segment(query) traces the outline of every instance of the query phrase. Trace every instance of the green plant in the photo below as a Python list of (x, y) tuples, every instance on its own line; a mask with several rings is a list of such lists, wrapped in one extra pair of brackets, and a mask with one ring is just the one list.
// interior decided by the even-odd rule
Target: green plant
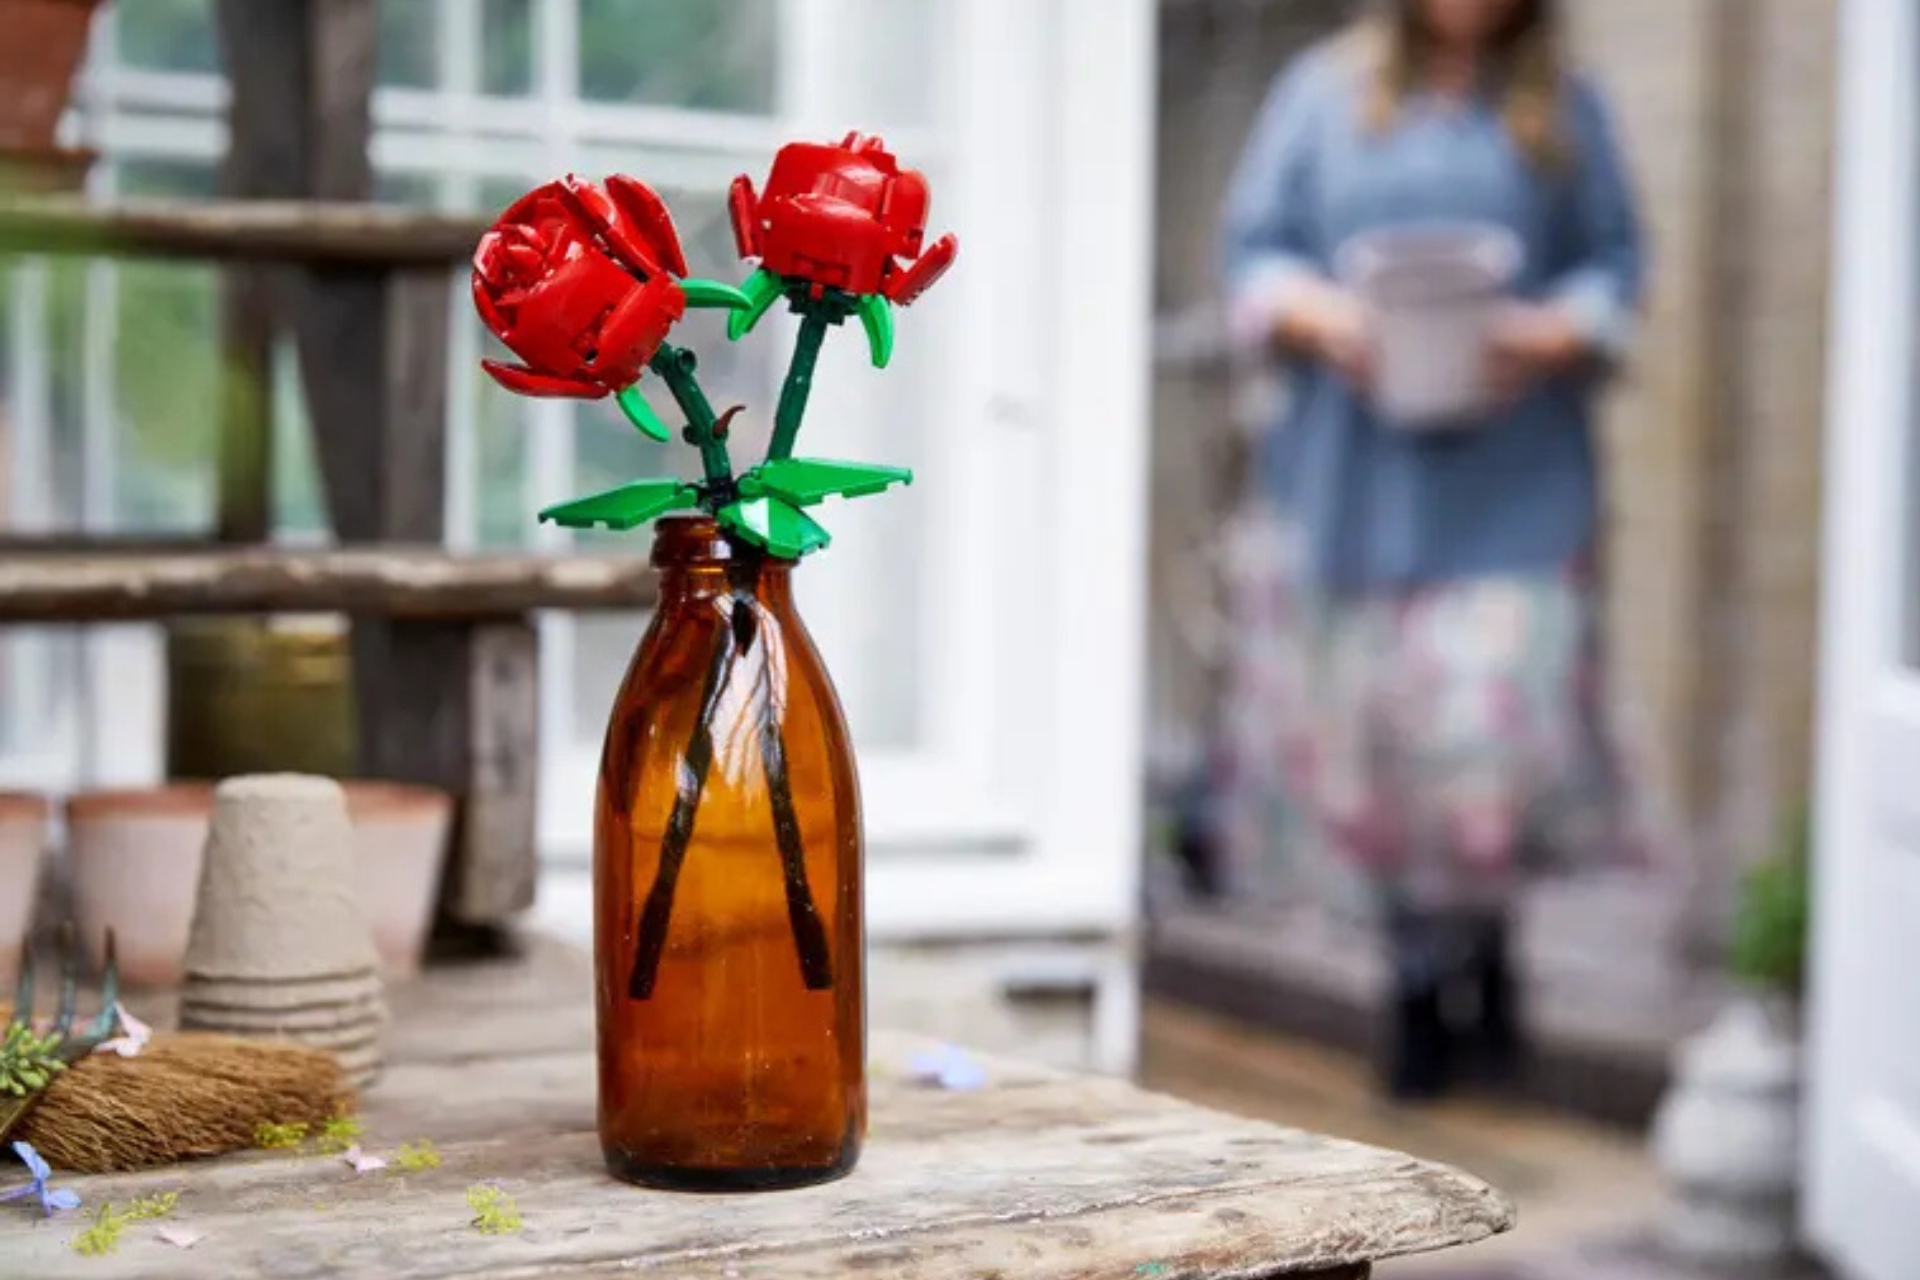
[(107, 1255), (116, 1251), (130, 1219), (127, 1214), (115, 1211), (111, 1203), (101, 1205), (94, 1213), (91, 1225), (76, 1234), (71, 1243), (73, 1249), (84, 1256), (95, 1257)]
[(417, 1142), (402, 1144), (394, 1159), (394, 1167), (405, 1172), (416, 1172), (439, 1167), (443, 1161), (432, 1141), (423, 1139)]
[(303, 1122), (280, 1124), (261, 1122), (255, 1126), (254, 1138), (255, 1146), (264, 1149), (289, 1149), (298, 1147), (308, 1137), (309, 1125)]
[(39, 1036), (29, 1027), (17, 1021), (5, 1026), (4, 1037), (0, 1037), (0, 1092), (20, 1098), (36, 1093), (48, 1085), (52, 1077), (65, 1070), (65, 1064), (58, 1055), (63, 1037), (55, 1032)]
[(178, 1192), (164, 1192), (131, 1201), (123, 1216), (129, 1221), (142, 1221), (160, 1219), (168, 1216), (173, 1212), (178, 1200)]
[(363, 1124), (358, 1118), (348, 1115), (339, 1115), (322, 1123), (317, 1139), (319, 1150), (331, 1154), (343, 1153), (357, 1144), (363, 1133)]
[(1734, 977), (1749, 985), (1797, 997), (1802, 990), (1811, 907), (1810, 860), (1810, 815), (1803, 810), (1792, 819), (1779, 851), (1750, 870), (1743, 881), (1734, 921), (1729, 966)]
[(467, 1189), (466, 1198), (475, 1215), (471, 1225), (482, 1234), (497, 1235), (518, 1233), (523, 1227), (522, 1217), (513, 1199), (498, 1187), (485, 1184), (478, 1184)]

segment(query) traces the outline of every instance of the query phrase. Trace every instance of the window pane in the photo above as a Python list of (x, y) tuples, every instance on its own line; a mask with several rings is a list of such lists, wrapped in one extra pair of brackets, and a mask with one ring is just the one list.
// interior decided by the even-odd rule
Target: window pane
[(300, 376), (297, 345), (289, 335), (275, 344), (271, 374), (272, 414), (272, 523), (275, 534), (292, 542), (325, 542), (331, 537), (331, 520), (327, 510), (316, 446)]
[(379, 169), (374, 176), (374, 198), (377, 202), (430, 209), (437, 208), (439, 185), (434, 177), (416, 172), (403, 172)]
[(125, 65), (149, 69), (189, 72), (210, 72), (218, 69), (218, 53), (213, 16), (213, 0), (139, 0), (114, 6), (119, 60)]
[(378, 43), (376, 57), (376, 82), (382, 86), (430, 88), (438, 84), (438, 7), (435, 0), (378, 0)]
[(835, 67), (837, 100), (848, 117), (837, 123), (867, 129), (928, 125), (934, 120), (935, 105), (952, 42), (941, 39), (949, 13), (947, 0), (845, 0), (847, 21), (857, 25), (861, 37), (845, 49)]
[[(525, 405), (516, 397), (508, 394), (476, 365), (469, 372), (479, 387), (475, 395), (474, 448), (477, 543), (482, 548), (505, 549), (524, 547), (534, 516), (526, 482), (528, 441)], [(488, 336), (482, 348), (491, 359), (512, 359), (511, 354)]]
[(580, 0), (580, 85), (583, 98), (611, 102), (633, 102), (714, 110), (765, 113), (774, 105), (777, 0)]
[[(215, 452), (218, 435), (217, 407), (219, 399), (217, 271), (201, 264), (128, 260), (115, 266), (117, 313), (113, 359), (116, 426), (113, 506), (117, 525), (132, 531), (199, 531), (209, 526), (213, 517)], [(211, 165), (151, 161), (122, 164), (118, 172), (118, 187), (126, 194), (201, 197), (213, 194), (216, 178)]]
[[(647, 624), (649, 615), (622, 613), (578, 613), (572, 621), (576, 655), (572, 694), (576, 741), (585, 744), (598, 743), (605, 734), (606, 723), (629, 664)], [(644, 553), (646, 539), (628, 544), (639, 554)]]
[(217, 322), (216, 272), (201, 266), (127, 261), (116, 269), (119, 320), (113, 354), (117, 426), (114, 506), (118, 525), (133, 530), (198, 530), (207, 527), (212, 518), (212, 461), (217, 442), (220, 389), (216, 348)]
[(481, 86), (483, 92), (496, 95), (526, 95), (532, 88), (532, 0), (484, 0), (482, 11), (482, 53)]

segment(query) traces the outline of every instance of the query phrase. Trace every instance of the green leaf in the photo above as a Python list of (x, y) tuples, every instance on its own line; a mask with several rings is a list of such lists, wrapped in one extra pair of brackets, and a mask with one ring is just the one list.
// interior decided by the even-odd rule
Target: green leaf
[(869, 342), (872, 363), (875, 368), (885, 369), (890, 362), (895, 344), (895, 328), (891, 303), (884, 297), (877, 295), (865, 295), (858, 300), (857, 309)]
[(746, 541), (781, 559), (796, 559), (828, 545), (831, 535), (797, 507), (776, 497), (741, 499), (721, 509), (717, 515), (722, 525)]
[(904, 468), (804, 458), (787, 458), (770, 461), (752, 469), (742, 479), (743, 492), (751, 486), (756, 492), (774, 496), (796, 506), (810, 506), (830, 497), (855, 498), (881, 492), (896, 484), (911, 484), (912, 472)]
[(759, 268), (744, 282), (741, 291), (747, 301), (747, 306), (737, 310), (729, 317), (728, 334), (730, 340), (738, 340), (751, 331), (784, 293), (785, 285), (780, 276), (764, 268)]
[(689, 278), (679, 282), (690, 308), (721, 308), (739, 311), (750, 309), (753, 303), (746, 293), (739, 289), (719, 281)]
[(670, 440), (670, 431), (640, 391), (637, 381), (616, 394), (615, 401), (628, 419), (641, 433), (656, 441), (664, 443)]
[(540, 520), (569, 528), (584, 529), (600, 526), (617, 531), (629, 530), (670, 512), (691, 508), (697, 504), (699, 492), (692, 486), (671, 478), (636, 482), (598, 494), (547, 508), (539, 513)]

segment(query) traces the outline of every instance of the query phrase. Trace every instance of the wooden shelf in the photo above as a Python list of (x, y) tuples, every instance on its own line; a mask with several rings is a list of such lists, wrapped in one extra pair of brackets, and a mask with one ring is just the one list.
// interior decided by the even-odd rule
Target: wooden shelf
[(0, 199), (0, 251), (111, 256), (159, 256), (218, 262), (270, 262), (369, 268), (449, 266), (469, 260), (489, 221), (358, 202), (239, 200), (187, 200), (136, 198), (96, 201), (67, 196)]
[(160, 620), (182, 614), (333, 612), (385, 618), (451, 621), (518, 615), (539, 609), (594, 610), (645, 609), (655, 602), (655, 574), (640, 556), (473, 556), (432, 548), (380, 547), (309, 552), (261, 549), (30, 551), (0, 557), (0, 624)]

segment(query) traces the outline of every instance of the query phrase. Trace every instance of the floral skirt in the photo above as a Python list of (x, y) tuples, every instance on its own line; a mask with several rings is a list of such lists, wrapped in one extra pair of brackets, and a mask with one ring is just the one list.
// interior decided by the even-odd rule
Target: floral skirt
[(1645, 864), (1647, 827), (1619, 749), (1604, 696), (1596, 581), (1579, 565), (1551, 573), (1465, 580), (1405, 592), (1347, 598), (1331, 597), (1303, 583), (1291, 530), (1271, 518), (1251, 522), (1236, 546), (1233, 587), (1235, 648), (1226, 730), (1229, 777), (1241, 794), (1277, 787), (1293, 817), (1396, 905), (1423, 911), (1501, 910), (1528, 875)]

